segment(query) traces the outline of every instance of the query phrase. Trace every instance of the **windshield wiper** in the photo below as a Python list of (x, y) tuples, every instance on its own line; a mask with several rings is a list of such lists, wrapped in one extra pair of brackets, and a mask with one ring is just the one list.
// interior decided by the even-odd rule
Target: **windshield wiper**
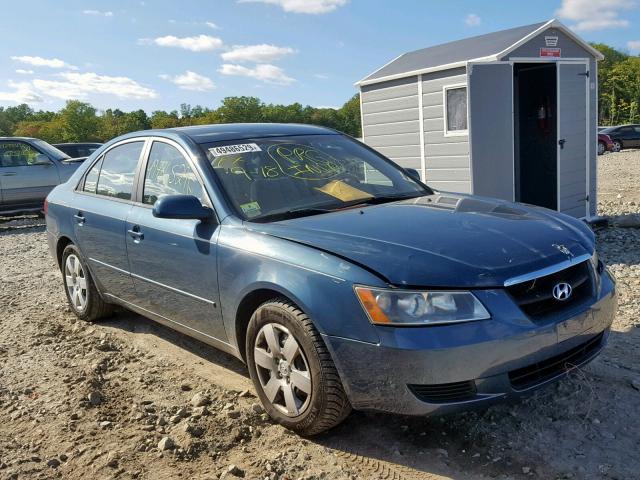
[(287, 219), (292, 218), (296, 218), (326, 213), (335, 211), (335, 209), (322, 208), (316, 207), (304, 207), (302, 208), (290, 209), (285, 211), (275, 212), (252, 218), (250, 221), (262, 222)]

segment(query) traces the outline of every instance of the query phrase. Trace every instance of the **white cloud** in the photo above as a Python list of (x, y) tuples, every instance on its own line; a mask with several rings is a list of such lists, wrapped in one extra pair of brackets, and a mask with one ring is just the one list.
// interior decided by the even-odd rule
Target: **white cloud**
[(480, 25), (482, 20), (481, 19), (477, 14), (471, 13), (466, 16), (465, 20), (465, 24), (468, 26), (472, 27)]
[(629, 21), (619, 16), (622, 11), (632, 9), (637, 6), (637, 0), (563, 0), (561, 7), (555, 12), (559, 17), (576, 22), (570, 27), (577, 31), (590, 31), (624, 27), (629, 26)]
[(33, 70), (21, 69), (17, 69), (14, 71), (18, 74), (25, 75), (29, 75), (34, 73), (34, 71)]
[(191, 71), (186, 71), (183, 75), (171, 76), (165, 74), (158, 76), (163, 79), (172, 82), (181, 89), (193, 91), (208, 91), (215, 88), (213, 81), (209, 78)]
[(288, 47), (279, 47), (274, 45), (264, 44), (258, 44), (260, 45), (242, 46), (234, 46), (230, 51), (222, 53), (221, 56), (223, 60), (231, 62), (246, 62), (244, 61), (259, 63), (272, 62), (279, 59), (284, 56), (295, 53), (295, 49)]
[(239, 3), (262, 3), (276, 5), (282, 8), (285, 12), (309, 14), (323, 14), (333, 11), (346, 4), (348, 0), (238, 0)]
[(96, 16), (113, 17), (114, 15), (112, 11), (104, 11), (88, 9), (87, 10), (83, 10), (82, 14)]
[(160, 37), (153, 39), (140, 39), (139, 44), (153, 44), (164, 47), (173, 47), (180, 48), (196, 52), (209, 51), (221, 48), (223, 44), (222, 40), (216, 37), (202, 34), (201, 35), (189, 37), (182, 37), (182, 38), (171, 35)]
[(156, 92), (152, 89), (143, 86), (128, 77), (100, 75), (92, 72), (83, 73), (66, 72), (56, 75), (63, 80), (34, 79), (31, 83), (40, 94), (62, 99), (79, 98), (85, 98), (90, 94), (102, 94), (113, 95), (119, 98), (142, 99), (150, 99), (158, 97)]
[(36, 56), (11, 56), (11, 59), (18, 62), (38, 67), (46, 67), (59, 69), (64, 68), (75, 70), (78, 68), (65, 62), (57, 58), (47, 59), (42, 57)]
[(14, 102), (18, 104), (26, 103), (29, 104), (40, 103), (44, 100), (37, 92), (35, 92), (32, 86), (29, 82), (17, 82), (9, 81), (8, 86), (14, 90), (12, 91), (0, 91), (0, 102)]
[(627, 46), (631, 52), (640, 52), (640, 40), (634, 40), (636, 41), (631, 41), (627, 42)]
[(204, 25), (212, 29), (219, 29), (220, 27), (216, 24), (214, 22), (206, 21)]
[(315, 78), (323, 80), (329, 79), (329, 75), (317, 73), (313, 75)]
[(253, 68), (249, 68), (245, 66), (234, 64), (224, 64), (220, 67), (219, 72), (224, 75), (228, 75), (243, 76), (256, 79), (267, 83), (281, 85), (289, 85), (295, 82), (296, 80), (286, 75), (284, 71), (279, 67), (269, 64), (258, 64)]

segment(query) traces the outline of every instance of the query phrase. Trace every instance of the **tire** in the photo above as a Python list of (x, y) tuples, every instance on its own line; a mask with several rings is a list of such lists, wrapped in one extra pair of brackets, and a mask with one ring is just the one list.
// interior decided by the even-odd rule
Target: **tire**
[(320, 335), (309, 318), (295, 306), (285, 299), (275, 299), (262, 304), (253, 314), (248, 326), (246, 341), (247, 362), (251, 378), (260, 399), (267, 413), (280, 424), (304, 436), (312, 436), (328, 430), (342, 422), (350, 413), (351, 407), (332, 359)]
[(599, 155), (603, 155), (606, 151), (606, 145), (602, 142), (598, 142), (597, 154)]
[(88, 269), (85, 261), (75, 245), (70, 244), (63, 251), (61, 267), (64, 288), (70, 308), (79, 319), (90, 322), (98, 320), (108, 316), (113, 312), (113, 307), (104, 301), (98, 291)]
[(613, 145), (614, 143), (613, 150), (615, 152), (619, 152), (622, 150), (623, 146), (620, 140), (614, 140)]

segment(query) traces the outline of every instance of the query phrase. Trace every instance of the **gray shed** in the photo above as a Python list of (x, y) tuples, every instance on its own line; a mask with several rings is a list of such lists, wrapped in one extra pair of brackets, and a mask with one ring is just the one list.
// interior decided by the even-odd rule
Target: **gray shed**
[(596, 211), (597, 101), (597, 63), (603, 56), (556, 19), (546, 22), (510, 29), (405, 53), (356, 83), (360, 89), (363, 141), (406, 168), (416, 168), (429, 184), (439, 190), (478, 194), (534, 204), (554, 209), (579, 218), (592, 218)]

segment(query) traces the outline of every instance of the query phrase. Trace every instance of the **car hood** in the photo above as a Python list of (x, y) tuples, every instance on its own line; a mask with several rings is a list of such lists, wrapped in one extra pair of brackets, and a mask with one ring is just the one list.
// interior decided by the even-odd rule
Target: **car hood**
[[(428, 287), (500, 287), (509, 279), (544, 268), (594, 251), (593, 234), (583, 222), (545, 209), (486, 198), (452, 194), (437, 194), (403, 201), (346, 210), (270, 223), (247, 223), (250, 229), (313, 247), (347, 259), (375, 273), (390, 284), (401, 286)], [(565, 246), (571, 254), (562, 253)]]

